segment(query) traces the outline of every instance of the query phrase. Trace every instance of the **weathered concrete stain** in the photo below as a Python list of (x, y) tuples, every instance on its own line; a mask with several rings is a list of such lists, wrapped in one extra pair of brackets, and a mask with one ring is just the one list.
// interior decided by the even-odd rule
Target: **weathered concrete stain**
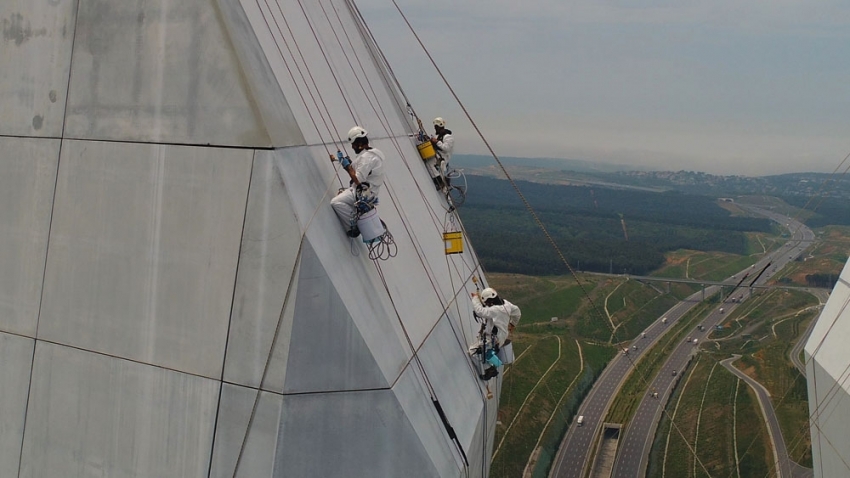
[(25, 21), (23, 16), (19, 13), (12, 13), (8, 19), (2, 19), (2, 32), (4, 41), (13, 41), (17, 47), (34, 36), (45, 36), (47, 33), (47, 28), (42, 28), (34, 31), (29, 20)]
[(34, 129), (38, 130), (42, 127), (44, 119), (42, 115), (37, 115), (33, 117), (32, 124), (34, 128)]
[(50, 103), (55, 103), (57, 100), (57, 94), (56, 90), (51, 90), (49, 93), (49, 100), (52, 102)]

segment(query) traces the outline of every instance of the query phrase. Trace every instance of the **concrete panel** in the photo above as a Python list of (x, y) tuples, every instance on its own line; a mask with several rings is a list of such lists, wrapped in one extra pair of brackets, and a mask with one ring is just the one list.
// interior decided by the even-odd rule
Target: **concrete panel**
[[(466, 451), (469, 462), (469, 476), (476, 477), (484, 478), (490, 476), (490, 453), (493, 449), (494, 430), (498, 409), (497, 402), (490, 401), (482, 414), (479, 415), (479, 421), (475, 428), (475, 433), (471, 442), (466, 447)], [(488, 426), (491, 423), (495, 424), (492, 428)]]
[(429, 458), (409, 419), (391, 390), (311, 394), (284, 396), (275, 460), (274, 476), (317, 477), (355, 476), (360, 477), (396, 477), (407, 476), (428, 477), (441, 476)]
[[(466, 476), (457, 469), (463, 466), (462, 458), (451, 441), (446, 430), (432, 401), (423, 375), (415, 363), (411, 363), (404, 371), (392, 390), (416, 432), (431, 461), (437, 468), (439, 476)], [(439, 400), (444, 409), (453, 407), (453, 397), (444, 397), (448, 400)], [(465, 451), (468, 455), (479, 451), (466, 448)]]
[(813, 356), (836, 380), (846, 371), (846, 345), (850, 340), (850, 313), (847, 309), (847, 304), (850, 299), (850, 261), (848, 261), (843, 270), (836, 285), (819, 316), (805, 347), (806, 352), (809, 356)]
[(284, 389), (284, 393), (297, 393), (323, 391), (337, 391), (382, 388), (390, 386), (377, 364), (373, 355), (378, 349), (372, 350), (366, 345), (361, 334), (336, 290), (327, 272), (320, 262), (309, 241), (304, 242), (300, 265), (298, 291), (295, 301), (295, 313), (289, 349), (288, 366)]
[(235, 50), (251, 96), (262, 100), (256, 102), (256, 107), (273, 146), (280, 147), (305, 144), (305, 140), (286, 98), (272, 71), (264, 52), (240, 3), (232, 0), (216, 0), (216, 4), (221, 14), (221, 19), (226, 28)]
[(387, 381), (391, 384), (406, 365), (411, 354), (410, 349), (388, 296), (381, 283), (374, 264), (368, 259), (365, 247), (360, 241), (351, 241), (345, 235), (329, 202), (341, 183), (334, 172), (323, 147), (291, 148), (275, 151), (258, 151), (258, 157), (265, 155), (272, 156), (282, 176), (291, 204), (302, 230), (307, 229), (307, 237), (324, 269), (330, 272), (330, 279), (367, 346), (373, 354)]
[(837, 383), (817, 362), (812, 362), (814, 375), (809, 376), (809, 406), (812, 419), (812, 426), (810, 430), (812, 435), (812, 447), (815, 476), (820, 477), (847, 476), (850, 472), (845, 458), (850, 454), (850, 433), (846, 425), (846, 418), (850, 413), (850, 399), (844, 389), (848, 378), (846, 374), (842, 377), (841, 382)]
[(297, 273), (293, 276), (300, 243), (300, 228), (275, 163), (270, 155), (259, 155), (254, 161), (240, 255), (227, 349), (224, 377), (225, 381), (258, 388), (291, 280), (290, 299), (282, 320), (280, 333), (263, 389), (282, 392), (287, 362), (298, 277)]
[(484, 407), (480, 385), (482, 383), (474, 373), (469, 363), (465, 341), (459, 331), (454, 332), (448, 318), (443, 317), (425, 342), (418, 354), (437, 396), (441, 400), (444, 411), (462, 443), (466, 446), (471, 443)]
[(59, 137), (61, 133), (71, 59), (72, 41), (75, 29), (74, 22), (77, 0), (55, 0), (38, 2), (30, 0), (7, 0), (0, 3), (0, 17), (2, 21), (3, 39), (0, 51), (0, 135), (10, 135)]
[(103, 0), (80, 0), (77, 34), (74, 46), (66, 130), (66, 135), (74, 138), (220, 145), (267, 146), (271, 143), (255, 104), (259, 99), (252, 98), (236, 55), (217, 10), (215, 0), (140, 0), (132, 2), (118, 2)]
[(34, 340), (13, 335), (0, 333), (0, 399), (0, 476), (7, 477), (17, 476), (24, 433), (24, 427), (30, 381), (30, 374), (33, 354)]
[[(210, 478), (272, 478), (279, 425), (283, 400), (283, 396), (262, 391), (250, 432), (245, 438), (245, 432), (258, 391), (225, 383), (222, 387), (222, 394), (218, 416), (215, 441)], [(238, 473), (234, 475), (240, 449), (244, 446), (244, 451), (240, 461)]]
[(21, 478), (109, 476), (113, 478), (164, 477), (208, 477), (219, 384), (215, 381), (40, 341), (36, 347), (35, 359), (22, 457)]
[(59, 156), (59, 140), (12, 138), (0, 138), (0, 232), (0, 324), (0, 330), (35, 337), (42, 286), (50, 220)]
[(412, 128), (408, 123), (407, 114), (399, 109), (399, 98), (391, 92), (384, 76), (373, 61), (373, 56), (359, 33), (359, 27), (345, 1), (299, 2), (295, 0), (278, 0), (267, 2), (241, 0), (242, 5), (273, 70), (309, 144), (344, 142), (348, 129), (355, 124), (363, 125), (373, 138), (393, 136), (404, 138)]
[(221, 377), (251, 165), (252, 151), (178, 146), (66, 141), (62, 152), (39, 328), (40, 338), (213, 378)]

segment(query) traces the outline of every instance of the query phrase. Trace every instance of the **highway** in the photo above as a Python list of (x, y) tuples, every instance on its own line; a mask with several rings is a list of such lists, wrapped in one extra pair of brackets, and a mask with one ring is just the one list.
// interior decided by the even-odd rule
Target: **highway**
[[(590, 464), (590, 456), (596, 442), (602, 423), (613, 398), (619, 390), (633, 365), (673, 324), (701, 300), (703, 291), (698, 291), (672, 308), (663, 316), (667, 318), (666, 325), (660, 317), (644, 331), (645, 336), (634, 339), (633, 344), (638, 346), (637, 351), (631, 351), (628, 355), (618, 354), (609, 364), (579, 408), (577, 415), (584, 416), (584, 426), (577, 426), (574, 421), (560, 446), (550, 473), (550, 477), (565, 478), (582, 478)], [(641, 424), (630, 424), (629, 428), (637, 427), (635, 433), (626, 428), (623, 440), (632, 437), (627, 449), (622, 445), (617, 462), (623, 471), (645, 469), (645, 457), (648, 453), (647, 440), (651, 440), (661, 409), (657, 406), (667, 398), (660, 393), (669, 394), (673, 383), (672, 370), (677, 363), (680, 369), (689, 360), (693, 347), (682, 343), (653, 382), (652, 389), (659, 391), (658, 399), (644, 400), (635, 420)], [(761, 209), (753, 208), (754, 212), (767, 216), (794, 231), (793, 239), (769, 257), (794, 257), (794, 251), (801, 252), (815, 236), (801, 224), (786, 217)], [(764, 258), (744, 273), (765, 268), (771, 258)], [(766, 270), (764, 280), (781, 267), (772, 263), (772, 270)], [(707, 296), (717, 292), (718, 286), (711, 286), (704, 291)], [(619, 459), (625, 453), (629, 455), (628, 461)], [(641, 442), (639, 435), (650, 436)], [(733, 277), (729, 279), (732, 285), (737, 283)], [(707, 327), (702, 339), (711, 331)]]
[[(698, 349), (697, 345), (683, 341), (674, 351), (653, 381), (650, 390), (657, 390), (659, 395), (657, 399), (647, 393), (639, 405), (636, 413), (625, 429), (612, 476), (616, 478), (633, 477), (641, 477), (645, 475), (650, 449), (663, 408), (676, 382), (683, 374), (672, 375), (673, 370), (682, 372)], [(758, 262), (752, 270), (765, 272), (758, 278), (757, 283), (765, 283), (778, 271), (801, 254), (814, 238), (814, 233), (802, 224), (787, 217), (763, 210), (758, 211), (785, 226), (793, 233), (789, 242)], [(698, 344), (704, 343), (711, 333), (714, 326), (718, 324), (742, 302), (732, 302), (730, 297), (726, 302), (721, 304), (702, 322), (704, 330), (695, 329), (689, 336), (698, 340)], [(780, 432), (769, 427), (774, 441), (783, 444), (782, 449), (776, 452), (784, 451), (784, 443)], [(740, 294), (736, 292), (733, 296), (738, 295), (743, 300), (748, 299), (748, 293)], [(787, 455), (778, 457), (780, 463), (787, 461)], [(791, 477), (787, 473), (779, 476)]]
[(590, 453), (610, 404), (628, 373), (641, 355), (654, 344), (665, 331), (688, 311), (699, 303), (703, 292), (699, 291), (670, 309), (665, 316), (668, 320), (667, 325), (663, 324), (660, 318), (645, 330), (646, 337), (635, 339), (633, 343), (638, 346), (638, 350), (630, 351), (629, 355), (617, 354), (608, 365), (578, 410), (577, 415), (584, 416), (584, 426), (578, 426), (574, 423), (564, 438), (549, 476), (563, 478), (581, 478), (589, 460)]

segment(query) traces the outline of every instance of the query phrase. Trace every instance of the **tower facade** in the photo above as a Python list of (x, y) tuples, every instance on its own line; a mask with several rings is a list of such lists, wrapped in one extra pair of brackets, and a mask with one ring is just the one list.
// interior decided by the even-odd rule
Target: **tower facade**
[[(445, 255), (442, 232), (453, 214), (427, 174), (410, 135), (415, 130), (405, 103), (351, 0), (43, 0), (0, 3), (4, 34), (0, 58), (0, 404), (0, 477), (94, 477), (487, 476), (497, 401), (487, 400), (465, 350), (477, 332), (468, 299), (479, 266), (468, 242), (464, 254)], [(371, 144), (386, 153), (386, 180), (377, 209), (398, 245), (396, 257), (373, 262), (364, 243), (347, 238), (328, 202), (349, 180), (328, 157), (340, 150), (353, 155), (344, 135), (355, 123), (368, 129)]]
[(850, 340), (850, 310), (846, 309), (850, 301), (850, 261), (848, 261), (813, 329), (804, 349), (808, 387), (813, 464), (815, 477), (823, 478), (849, 475), (848, 459), (850, 455), (850, 428), (847, 421), (850, 416), (850, 355), (847, 344)]

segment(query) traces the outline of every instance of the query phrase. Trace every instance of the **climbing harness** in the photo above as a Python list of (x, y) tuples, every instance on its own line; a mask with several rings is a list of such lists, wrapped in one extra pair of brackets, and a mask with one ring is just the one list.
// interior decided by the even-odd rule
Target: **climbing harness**
[[(491, 400), (494, 396), (490, 388), (489, 380), (498, 376), (498, 367), (502, 366), (502, 363), (498, 356), (499, 350), (496, 327), (486, 318), (480, 316), (473, 311), (473, 317), (480, 325), (478, 333), (478, 342), (470, 347), (469, 352), (471, 357), (478, 357), (473, 361), (476, 367), (476, 371), (479, 378), (486, 383), (486, 398)], [(472, 280), (476, 287), (476, 291), (480, 292), (478, 285), (478, 278), (473, 275)]]

